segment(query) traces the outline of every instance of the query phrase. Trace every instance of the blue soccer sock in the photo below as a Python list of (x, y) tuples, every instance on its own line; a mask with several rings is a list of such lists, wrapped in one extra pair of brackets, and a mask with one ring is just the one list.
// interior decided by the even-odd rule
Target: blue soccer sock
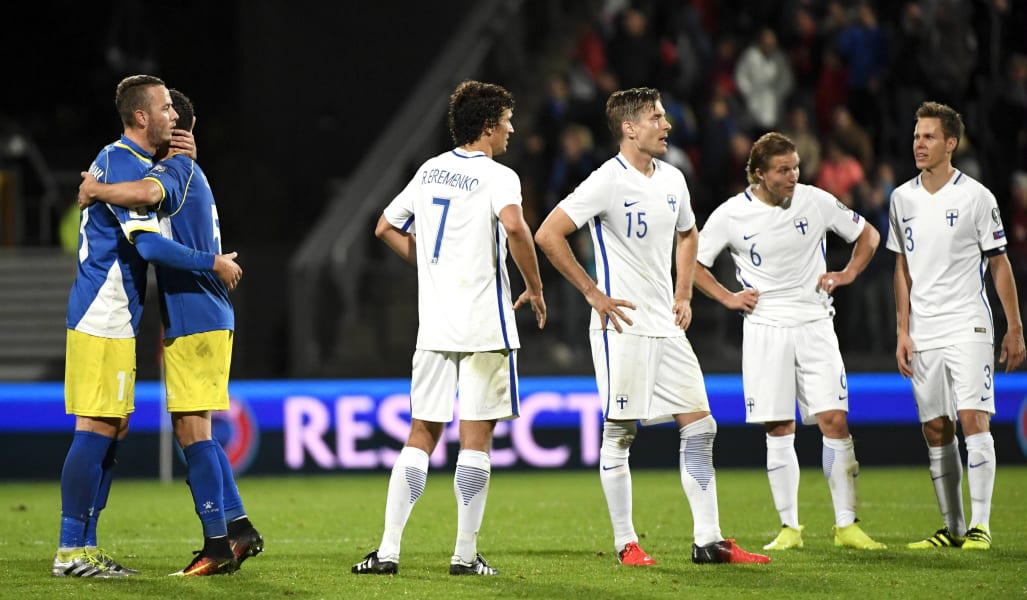
[[(103, 474), (103, 463), (113, 442), (111, 438), (89, 431), (76, 431), (61, 473), (61, 510), (62, 518), (59, 544), (60, 548), (80, 548), (86, 546), (86, 532)], [(95, 526), (93, 532), (93, 542), (95, 546)]]
[(231, 464), (220, 443), (215, 440), (216, 450), (221, 469), (223, 484), (223, 504), (226, 521), (231, 522), (247, 516), (234, 477), (234, 473)]
[(87, 524), (85, 535), (85, 547), (97, 547), (97, 526), (101, 511), (105, 508), (108, 500), (113, 479), (114, 468), (117, 463), (116, 458), (117, 452), (121, 444), (121, 440), (114, 439), (108, 448), (102, 462), (102, 473), (93, 503), (93, 510), (92, 515)]
[(196, 512), (201, 521), (204, 537), (209, 538), (227, 536), (227, 528), (223, 506), (223, 479), (220, 462), (215, 448), (219, 444), (212, 439), (193, 443), (184, 449), (188, 471), (187, 479), (192, 495)]

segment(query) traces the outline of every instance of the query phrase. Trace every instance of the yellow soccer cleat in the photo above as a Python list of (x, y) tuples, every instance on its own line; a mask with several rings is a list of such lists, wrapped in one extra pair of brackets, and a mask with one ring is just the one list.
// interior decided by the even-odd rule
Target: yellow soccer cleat
[(966, 536), (964, 543), (962, 545), (962, 550), (990, 550), (992, 542), (988, 526), (984, 525), (976, 525), (968, 530)]
[(960, 548), (964, 543), (965, 537), (953, 535), (947, 527), (938, 530), (930, 537), (923, 540), (906, 544), (909, 549), (928, 549), (949, 547)]
[(881, 550), (886, 549), (887, 545), (875, 541), (862, 531), (857, 522), (844, 527), (834, 527), (834, 546), (851, 548), (861, 550)]
[(799, 549), (803, 548), (803, 541), (801, 535), (804, 526), (800, 524), (798, 528), (793, 528), (783, 524), (781, 530), (776, 538), (769, 543), (763, 546), (763, 550), (780, 550)]

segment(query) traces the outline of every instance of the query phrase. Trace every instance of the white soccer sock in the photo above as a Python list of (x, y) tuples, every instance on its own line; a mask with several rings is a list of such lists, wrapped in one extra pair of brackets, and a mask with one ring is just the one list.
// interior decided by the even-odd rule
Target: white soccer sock
[(715, 471), (713, 460), (713, 445), (717, 429), (715, 419), (709, 415), (680, 429), (679, 469), (682, 485), (692, 511), (694, 543), (700, 547), (723, 539), (719, 525), (719, 518)]
[(477, 538), (484, 514), (488, 492), (491, 468), (490, 455), (484, 452), (472, 450), (461, 450), (458, 455), (454, 479), (454, 490), (457, 502), (457, 536), (454, 554), (451, 562), (459, 562), (466, 565), (473, 564), (477, 553)]
[(953, 535), (960, 536), (965, 535), (966, 527), (963, 511), (963, 502), (961, 489), (962, 473), (962, 464), (959, 453), (958, 444), (958, 437), (948, 445), (937, 447), (928, 447), (930, 472), (940, 510), (947, 528)]
[(402, 534), (414, 504), (423, 492), (426, 482), (429, 463), (429, 457), (424, 451), (407, 445), (401, 451), (392, 469), (388, 489), (385, 514), (385, 527), (378, 553), (379, 560), (398, 562), (400, 553), (400, 545)]
[(624, 422), (606, 421), (604, 425), (603, 438), (600, 453), (600, 478), (606, 499), (613, 528), (615, 548), (619, 553), (629, 542), (637, 542), (637, 536), (633, 526), (632, 513), (632, 483), (629, 462), (630, 446), (634, 438), (637, 427), (634, 422)]
[(795, 529), (799, 529), (798, 508), (798, 493), (800, 477), (800, 472), (798, 460), (794, 447), (795, 433), (782, 436), (772, 436), (768, 434), (766, 438), (767, 452), (767, 472), (774, 503), (782, 524)]
[(853, 442), (851, 436), (841, 439), (823, 438), (823, 447), (822, 462), (824, 474), (827, 480), (831, 494), (835, 513), (836, 526), (843, 527), (853, 524), (856, 518), (858, 463), (855, 458)]
[(970, 526), (975, 527), (979, 525), (989, 526), (991, 505), (996, 469), (996, 457), (993, 437), (990, 431), (967, 436), (965, 440), (968, 456), (968, 470), (967, 477), (971, 500), (971, 515)]

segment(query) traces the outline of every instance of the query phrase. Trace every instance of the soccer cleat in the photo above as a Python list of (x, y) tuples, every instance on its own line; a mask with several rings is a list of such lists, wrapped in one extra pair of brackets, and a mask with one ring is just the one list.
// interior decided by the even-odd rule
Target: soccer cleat
[(862, 531), (857, 522), (855, 522), (847, 526), (842, 527), (834, 526), (834, 545), (838, 547), (844, 547), (861, 550), (881, 550), (886, 549), (887, 545), (875, 541)]
[(249, 557), (255, 556), (263, 551), (263, 547), (264, 541), (260, 533), (254, 527), (249, 527), (237, 536), (229, 536), (229, 544), (236, 559), (240, 565), (244, 561)]
[(692, 562), (697, 564), (716, 563), (756, 563), (763, 564), (772, 561), (769, 556), (748, 552), (737, 545), (734, 539), (726, 539), (703, 546), (692, 544)]
[(360, 574), (392, 575), (398, 573), (398, 563), (393, 561), (380, 561), (378, 555), (377, 549), (366, 555), (361, 562), (354, 565), (351, 569), (351, 573)]
[(482, 555), (479, 552), (472, 563), (468, 565), (461, 562), (455, 562), (450, 564), (450, 575), (481, 575), (485, 576), (498, 575), (499, 571), (488, 564)]
[(94, 556), (88, 553), (83, 549), (65, 553), (59, 551), (55, 556), (52, 567), (52, 576), (57, 577), (84, 577), (107, 578), (117, 578), (129, 576), (125, 573), (116, 573), (111, 570)]
[(206, 555), (201, 551), (194, 551), (195, 557), (189, 565), (180, 571), (170, 574), (170, 576), (183, 576), (187, 577), (200, 576), (208, 576), (234, 573), (240, 567), (238, 562), (234, 557), (227, 557), (219, 558)]
[(967, 531), (965, 540), (961, 547), (964, 550), (990, 550), (992, 542), (989, 529), (986, 525), (978, 525), (971, 528)]
[(946, 547), (953, 547), (958, 548), (964, 545), (965, 538), (951, 534), (947, 527), (938, 530), (930, 537), (920, 541), (909, 543), (906, 546), (911, 549), (928, 549)]
[(112, 556), (102, 549), (97, 548), (89, 552), (96, 560), (105, 566), (113, 573), (125, 576), (131, 576), (140, 574), (140, 571), (125, 567), (114, 560)]
[(763, 550), (778, 550), (799, 549), (803, 548), (803, 542), (801, 534), (805, 526), (801, 525), (797, 528), (793, 528), (783, 524), (781, 530), (776, 538), (769, 543), (763, 546)]
[(656, 561), (649, 556), (636, 542), (629, 542), (618, 554), (618, 561), (622, 564), (632, 566), (648, 566), (655, 565)]

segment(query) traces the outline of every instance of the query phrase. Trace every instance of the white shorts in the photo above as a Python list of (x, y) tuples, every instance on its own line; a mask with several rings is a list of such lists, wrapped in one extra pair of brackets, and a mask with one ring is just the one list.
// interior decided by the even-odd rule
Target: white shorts
[(802, 424), (816, 423), (815, 414), (830, 410), (848, 411), (848, 395), (846, 375), (832, 319), (823, 319), (799, 325), (778, 327), (750, 322), (747, 318), (743, 325), (743, 344), (742, 369), (747, 423), (760, 423), (795, 420), (797, 401)]
[(460, 420), (475, 421), (504, 420), (516, 418), (519, 414), (518, 384), (516, 366), (516, 350), (500, 350), (489, 352), (458, 352), (415, 350), (412, 367), (411, 396), (411, 418), (432, 422), (451, 422), (454, 418), (454, 406), (458, 395), (460, 400), (458, 412)]
[(645, 425), (671, 421), (674, 415), (709, 411), (709, 403), (700, 366), (691, 345), (685, 336), (658, 338), (618, 333), (613, 330), (590, 330), (590, 337), (599, 397), (604, 409), (604, 418), (612, 420), (641, 420)]
[(912, 387), (920, 421), (925, 422), (945, 415), (955, 422), (957, 410), (979, 410), (994, 414), (995, 410), (993, 367), (994, 351), (992, 344), (973, 342), (922, 351), (913, 353), (912, 368)]

